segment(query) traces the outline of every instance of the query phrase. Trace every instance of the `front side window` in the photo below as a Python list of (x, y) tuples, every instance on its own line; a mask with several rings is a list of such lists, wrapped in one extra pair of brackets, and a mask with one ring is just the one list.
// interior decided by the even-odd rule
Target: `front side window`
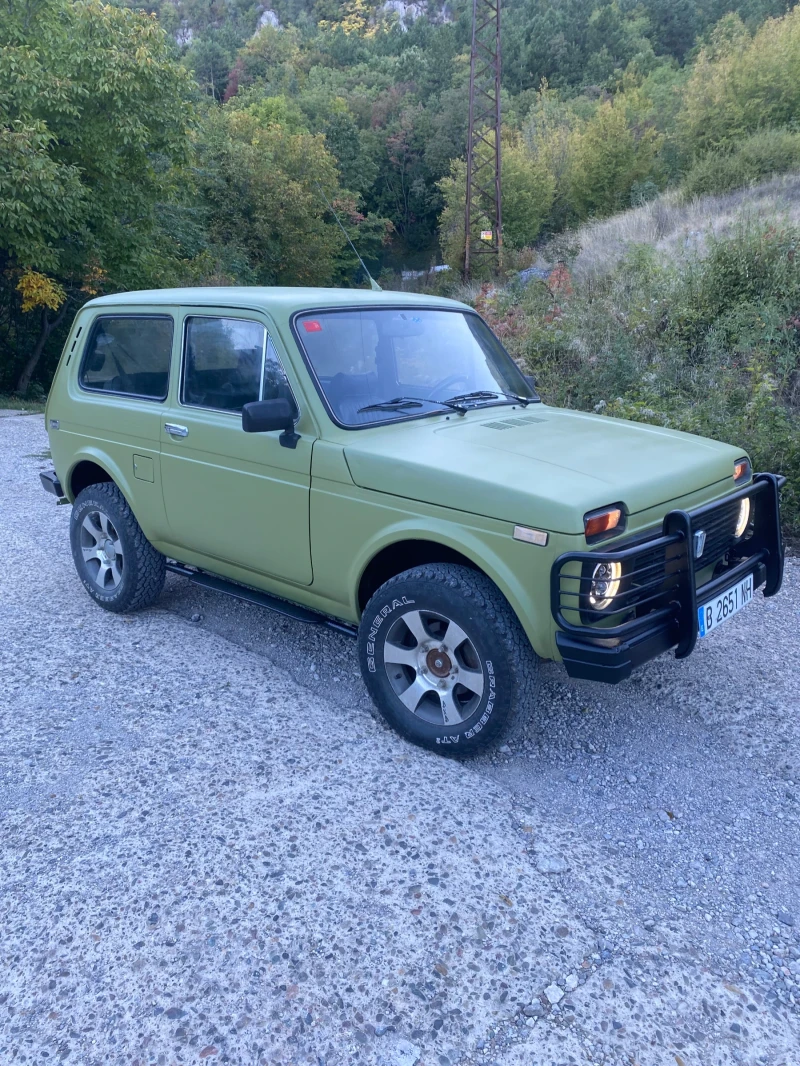
[(216, 317), (191, 316), (186, 319), (181, 400), (182, 404), (239, 413), (245, 404), (262, 399), (286, 398), (296, 407), (288, 381), (272, 341), (263, 325), (252, 320)]
[[(435, 401), (454, 400), (471, 404), (514, 402), (507, 396), (537, 399), (527, 381), (498, 340), (477, 315), (459, 311), (397, 308), (316, 312), (297, 316), (294, 329), (310, 364), (319, 388), (336, 421), (347, 428), (447, 409)], [(406, 401), (405, 407), (365, 410), (395, 400)]]
[(169, 316), (100, 316), (95, 322), (86, 347), (79, 374), (79, 381), (82, 388), (93, 391), (101, 391), (163, 401), (167, 397), (173, 333), (173, 319)]

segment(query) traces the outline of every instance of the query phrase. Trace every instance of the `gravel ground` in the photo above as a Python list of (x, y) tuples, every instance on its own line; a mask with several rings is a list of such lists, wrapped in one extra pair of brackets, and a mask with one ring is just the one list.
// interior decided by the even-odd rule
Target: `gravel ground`
[(0, 413), (0, 826), (0, 1063), (163, 1064), (213, 1063), (408, 1066), (565, 1066), (577, 1062), (654, 1066), (797, 1066), (800, 1061), (800, 760), (798, 734), (800, 563), (790, 560), (783, 594), (748, 608), (683, 662), (664, 657), (616, 689), (568, 680), (556, 665), (544, 666), (541, 699), (524, 731), (500, 752), (463, 764), (406, 745), (373, 716), (361, 682), (353, 642), (198, 589), (172, 576), (158, 608), (128, 618), (108, 615), (89, 602), (74, 572), (68, 547), (68, 512), (39, 489), (37, 472), (49, 467), (42, 417)]

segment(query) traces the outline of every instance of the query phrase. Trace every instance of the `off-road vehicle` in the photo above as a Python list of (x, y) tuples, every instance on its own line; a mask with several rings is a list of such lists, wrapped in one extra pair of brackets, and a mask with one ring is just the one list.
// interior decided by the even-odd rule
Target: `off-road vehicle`
[(750, 601), (758, 587), (769, 597), (779, 590), (783, 571), (778, 475), (753, 472), (741, 448), (665, 429), (546, 405), (482, 319), (465, 304), (409, 294), (301, 288), (199, 288), (130, 293), (91, 300), (75, 318), (47, 404), (46, 418), (56, 471), (41, 476), (46, 489), (72, 503), (71, 545), (77, 571), (89, 595), (107, 611), (128, 612), (156, 602), (169, 570), (194, 582), (357, 636), (363, 677), (380, 712), (407, 738), (435, 749), (468, 753), (494, 739), (516, 712), (535, 713), (539, 660), (560, 660), (570, 676), (618, 683), (645, 661), (672, 648), (679, 657)]

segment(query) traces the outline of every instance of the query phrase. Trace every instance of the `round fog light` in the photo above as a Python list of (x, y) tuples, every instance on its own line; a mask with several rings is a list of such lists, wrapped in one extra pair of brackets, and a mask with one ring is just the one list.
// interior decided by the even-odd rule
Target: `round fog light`
[(622, 567), (620, 562), (611, 562), (609, 563), (599, 563), (594, 569), (588, 598), (590, 606), (597, 610), (603, 610), (609, 606), (619, 589)]
[(737, 523), (735, 529), (735, 537), (738, 541), (744, 534), (750, 519), (750, 498), (745, 498), (741, 501)]

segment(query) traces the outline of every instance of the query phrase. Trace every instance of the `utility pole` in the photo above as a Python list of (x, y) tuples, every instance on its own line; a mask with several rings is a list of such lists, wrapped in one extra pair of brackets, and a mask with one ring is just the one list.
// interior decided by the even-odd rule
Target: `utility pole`
[(470, 66), (466, 204), (465, 215), (465, 250), (464, 273), (467, 280), (478, 261), (490, 258), (496, 271), (502, 266), (501, 156), (501, 118), (500, 95), (501, 56), (500, 33), (500, 0), (473, 0), (472, 39)]

